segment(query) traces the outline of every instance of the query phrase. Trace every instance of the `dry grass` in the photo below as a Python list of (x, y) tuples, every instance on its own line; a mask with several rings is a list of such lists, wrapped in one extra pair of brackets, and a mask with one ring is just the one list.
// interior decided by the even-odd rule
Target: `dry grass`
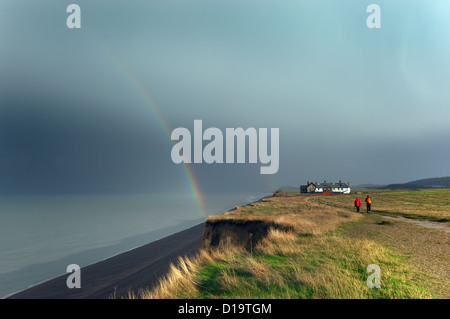
[(238, 207), (236, 209), (217, 216), (210, 217), (208, 221), (235, 220), (243, 221), (250, 220), (260, 220), (282, 226), (279, 228), (292, 228), (296, 233), (306, 235), (314, 235), (319, 234), (334, 228), (340, 223), (346, 221), (357, 220), (360, 216), (338, 208), (322, 204), (317, 201), (313, 197), (299, 196), (293, 197), (272, 197), (250, 206)]
[[(372, 208), (372, 212), (382, 214), (435, 221), (446, 222), (450, 222), (450, 189), (442, 190), (403, 191), (373, 191), (370, 195), (373, 201)], [(361, 195), (326, 197), (317, 197), (315, 200), (319, 203), (326, 205), (331, 205), (335, 207), (339, 207), (346, 210), (353, 210), (353, 202), (356, 196), (358, 196), (364, 202), (366, 194)], [(366, 208), (363, 206), (363, 212)]]
[[(415, 225), (402, 226), (397, 222), (379, 223), (379, 217), (353, 213), (353, 196), (332, 196), (328, 197), (273, 197), (251, 206), (239, 207), (233, 211), (209, 219), (213, 222), (223, 220), (261, 220), (284, 227), (273, 227), (250, 253), (244, 249), (227, 245), (214, 250), (202, 250), (197, 257), (180, 259), (177, 266), (172, 265), (169, 273), (154, 290), (141, 291), (136, 294), (130, 293), (129, 298), (419, 298), (450, 297), (448, 289), (439, 287), (448, 285), (448, 238), (434, 237), (425, 231), (427, 235), (419, 236)], [(373, 195), (375, 207), (390, 207), (391, 211), (404, 212), (392, 203), (399, 203), (403, 208), (405, 201), (412, 201), (411, 195), (399, 193), (397, 200), (386, 195), (388, 203), (383, 203), (384, 197), (380, 194)], [(368, 276), (366, 269), (369, 264), (378, 264), (382, 270), (382, 289), (369, 289), (365, 281)], [(407, 213), (430, 218), (448, 218), (448, 208), (436, 208), (429, 214), (421, 212), (421, 208), (411, 207)], [(414, 192), (423, 202), (436, 206), (436, 197), (432, 204), (427, 195)], [(443, 203), (445, 194), (438, 194), (437, 202)], [(430, 251), (434, 252), (435, 261), (428, 255)], [(430, 262), (443, 268), (430, 267)], [(400, 242), (408, 247), (403, 249), (399, 247)]]
[(256, 248), (256, 250), (268, 255), (273, 255), (292, 256), (297, 255), (302, 253), (302, 248), (298, 244), (298, 238), (296, 233), (292, 232), (286, 232), (275, 229), (272, 229), (269, 233), (267, 237), (263, 239), (261, 243)]
[(185, 298), (195, 298), (197, 294), (197, 290), (194, 283), (192, 281), (192, 274), (198, 269), (200, 257), (192, 258), (185, 257), (178, 260), (178, 267), (172, 264), (170, 265), (170, 269), (167, 276), (159, 282), (158, 286), (151, 290), (147, 290), (141, 291), (137, 294), (130, 292), (126, 298), (133, 299), (141, 298), (146, 299), (159, 299), (163, 298), (167, 299), (176, 296), (185, 296)]
[[(336, 236), (321, 235), (321, 236), (298, 240), (295, 249), (276, 250), (283, 245), (272, 247), (261, 244), (262, 251), (252, 257), (246, 251), (218, 252), (212, 252), (195, 260), (192, 268), (181, 261), (178, 267), (174, 267), (168, 277), (160, 282), (160, 286), (151, 291), (144, 292), (132, 298), (241, 298), (249, 299), (254, 298), (433, 298), (431, 294), (416, 284), (418, 280), (417, 273), (404, 266), (382, 246), (367, 240), (351, 240)], [(366, 266), (373, 263), (379, 264), (382, 269), (382, 290), (368, 289), (365, 282), (367, 277)], [(290, 233), (285, 235), (273, 233), (273, 239), (290, 242), (296, 241)]]

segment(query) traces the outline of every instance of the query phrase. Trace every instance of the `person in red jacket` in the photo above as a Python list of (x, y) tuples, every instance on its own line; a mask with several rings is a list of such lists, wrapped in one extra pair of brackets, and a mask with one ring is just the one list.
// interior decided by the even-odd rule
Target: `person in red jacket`
[(358, 213), (360, 212), (360, 208), (362, 205), (362, 204), (359, 198), (357, 197), (356, 197), (354, 205), (355, 206)]

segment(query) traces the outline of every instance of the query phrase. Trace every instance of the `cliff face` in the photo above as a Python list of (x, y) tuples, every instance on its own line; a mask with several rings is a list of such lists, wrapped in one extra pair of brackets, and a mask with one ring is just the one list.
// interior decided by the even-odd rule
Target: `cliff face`
[(245, 247), (247, 250), (251, 250), (256, 244), (266, 236), (271, 228), (281, 228), (280, 225), (262, 220), (250, 220), (229, 219), (209, 221), (206, 221), (202, 242), (202, 248), (206, 249), (218, 247), (224, 245), (229, 245)]

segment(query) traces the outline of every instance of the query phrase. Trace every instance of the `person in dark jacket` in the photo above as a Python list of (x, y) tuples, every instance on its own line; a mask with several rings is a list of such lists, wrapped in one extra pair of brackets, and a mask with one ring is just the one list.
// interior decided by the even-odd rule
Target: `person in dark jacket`
[(365, 200), (367, 207), (367, 213), (371, 213), (371, 208), (372, 200), (368, 194)]
[(360, 211), (360, 208), (362, 205), (361, 201), (357, 196), (354, 203), (355, 208), (356, 206), (357, 213), (361, 212)]

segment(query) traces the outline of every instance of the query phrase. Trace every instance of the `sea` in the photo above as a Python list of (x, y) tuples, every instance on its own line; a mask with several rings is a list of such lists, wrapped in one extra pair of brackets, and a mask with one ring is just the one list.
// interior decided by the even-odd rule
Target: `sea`
[(169, 194), (47, 195), (0, 195), (0, 299), (66, 273), (67, 265), (76, 264), (82, 267), (95, 263), (154, 241), (204, 222), (207, 216), (220, 214), (230, 209), (257, 201), (270, 194), (251, 193), (203, 194), (205, 213), (200, 213), (198, 204), (190, 194)]

